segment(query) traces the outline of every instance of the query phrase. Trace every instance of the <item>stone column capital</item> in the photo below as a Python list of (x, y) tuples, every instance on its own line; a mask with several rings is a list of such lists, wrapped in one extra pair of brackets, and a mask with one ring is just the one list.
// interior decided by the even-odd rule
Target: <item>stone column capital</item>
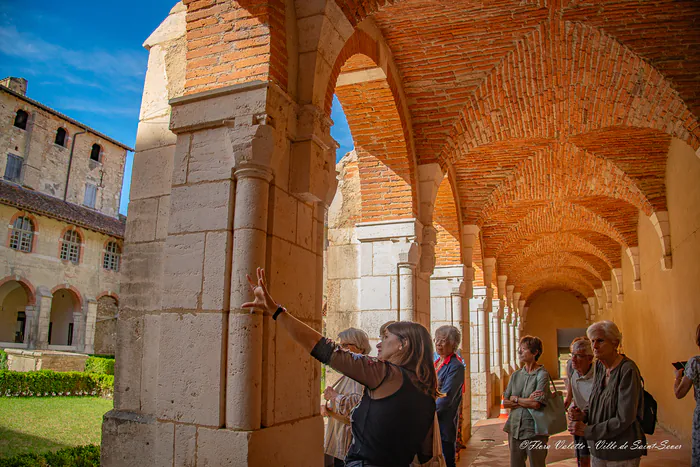
[(272, 181), (273, 175), (271, 168), (265, 166), (254, 164), (247, 163), (234, 168), (234, 175), (235, 179), (239, 180), (249, 178), (255, 178), (263, 180), (268, 183)]

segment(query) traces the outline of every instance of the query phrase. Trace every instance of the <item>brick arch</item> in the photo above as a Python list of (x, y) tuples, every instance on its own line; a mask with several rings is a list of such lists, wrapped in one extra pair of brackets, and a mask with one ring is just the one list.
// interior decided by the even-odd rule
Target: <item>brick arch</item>
[(514, 285), (522, 282), (528, 277), (532, 276), (534, 271), (541, 269), (548, 270), (553, 272), (563, 269), (575, 270), (590, 283), (599, 287), (603, 280), (609, 280), (610, 271), (605, 279), (593, 266), (577, 255), (563, 251), (553, 251), (546, 254), (535, 254), (523, 258), (520, 262), (514, 263), (508, 268), (508, 278)]
[(183, 0), (187, 8), (186, 23), (187, 59), (185, 83), (185, 95), (227, 86), (259, 80), (273, 82), (286, 91), (288, 86), (288, 56), (286, 34), (287, 30), (284, 0), (243, 0), (219, 2), (195, 0)]
[(71, 285), (67, 284), (58, 284), (50, 290), (52, 295), (61, 290), (67, 290), (71, 292), (74, 296), (78, 303), (79, 308), (82, 312), (83, 306), (83, 299), (82, 295), (79, 290), (75, 287)]
[[(410, 125), (406, 118), (400, 92), (389, 67), (379, 68), (379, 44), (365, 32), (356, 31), (348, 40), (338, 56), (329, 82), (326, 97), (327, 112), (330, 113), (330, 103), (335, 92), (343, 108), (353, 139), (358, 157), (361, 191), (363, 221), (370, 221), (418, 217), (418, 208), (415, 158), (411, 144)], [(337, 82), (342, 72), (352, 76), (348, 82)], [(356, 73), (372, 72), (370, 76), (361, 76)]]
[(102, 298), (107, 297), (113, 298), (117, 304), (118, 305), (120, 300), (118, 294), (114, 292), (110, 291), (104, 291), (100, 293), (96, 296), (96, 301), (98, 301)]
[(593, 295), (593, 290), (590, 286), (578, 279), (572, 279), (569, 275), (556, 274), (541, 278), (527, 282), (521, 289), (521, 300), (525, 300), (527, 304), (531, 302), (530, 298), (540, 290), (546, 291), (553, 290), (566, 290), (576, 292), (577, 297), (584, 303), (586, 297)]
[[(355, 27), (365, 19), (379, 12), (388, 7), (393, 6), (401, 7), (405, 0), (335, 0), (338, 5), (341, 9), (350, 23)], [(505, 4), (539, 4), (539, 0), (524, 0), (522, 1), (506, 1)], [(440, 8), (441, 4), (449, 5), (454, 3), (454, 0), (433, 0), (433, 3), (437, 4), (435, 8)], [(477, 0), (470, 3), (480, 3)]]
[(459, 216), (455, 202), (452, 184), (447, 174), (443, 179), (438, 189), (435, 202), (434, 217), (433, 223), (437, 231), (436, 260), (436, 265), (453, 265), (462, 264), (461, 247), (459, 221)]
[(601, 197), (607, 197), (620, 200), (634, 206), (649, 216), (653, 213), (654, 208), (633, 180), (611, 161), (582, 150), (571, 144), (555, 144), (548, 147), (538, 149), (533, 156), (521, 160), (504, 181), (493, 190), (484, 204), (482, 210), (477, 219), (477, 226), (492, 217), (496, 211), (517, 201), (531, 201)]
[[(601, 277), (608, 277), (604, 273), (606, 270), (609, 276), (609, 272), (613, 267), (613, 260), (606, 255), (600, 248), (577, 235), (570, 233), (558, 233), (544, 236), (514, 251), (513, 253), (507, 252), (498, 257), (499, 270), (503, 271), (508, 269), (510, 265), (522, 263), (531, 257), (558, 251), (562, 251), (576, 255), (588, 263), (598, 272)], [(592, 260), (594, 257), (596, 261)]]
[(515, 291), (523, 291), (529, 283), (556, 277), (566, 277), (584, 284), (592, 290), (595, 289), (600, 281), (594, 276), (587, 271), (570, 264), (555, 255), (551, 255), (539, 258), (525, 268), (526, 271), (521, 270), (514, 276), (515, 282)]
[(0, 279), (0, 287), (6, 283), (11, 282), (17, 282), (24, 290), (27, 296), (27, 305), (32, 305), (32, 306), (36, 304), (36, 290), (32, 283), (27, 279), (23, 276), (11, 275)]
[[(491, 72), (474, 92), (469, 96), (451, 133), (450, 143), (441, 152), (440, 158), (455, 161), (478, 146), (510, 139), (551, 138), (557, 139), (610, 127), (636, 127), (655, 129), (682, 140), (697, 150), (700, 146), (700, 128), (697, 117), (691, 112), (667, 79), (639, 56), (610, 36), (598, 29), (578, 22), (553, 21), (543, 24), (517, 41), (514, 48)], [(572, 82), (564, 81), (561, 77), (573, 77)], [(545, 72), (556, 68), (557, 73)], [(615, 70), (603, 73), (598, 70)]]
[[(524, 213), (517, 222), (501, 225), (497, 217), (493, 219), (494, 223), (484, 226), (484, 235), (487, 240), (488, 251), (486, 256), (499, 257), (502, 252), (519, 249), (524, 242), (531, 241), (547, 234), (566, 232), (577, 233), (580, 237), (582, 232), (592, 232), (608, 239), (609, 244), (603, 250), (608, 258), (617, 259), (618, 265), (620, 256), (619, 249), (620, 245), (637, 245), (636, 232), (622, 232), (600, 215), (585, 207), (575, 203), (564, 201), (556, 201), (537, 204), (528, 203), (524, 208)], [(617, 249), (617, 254), (612, 253)]]
[(567, 286), (557, 285), (542, 285), (533, 292), (527, 296), (526, 302), (526, 306), (530, 306), (534, 300), (536, 300), (539, 296), (551, 291), (563, 291), (569, 293), (573, 295), (583, 304), (587, 303), (585, 295), (581, 292), (577, 290), (571, 288)]

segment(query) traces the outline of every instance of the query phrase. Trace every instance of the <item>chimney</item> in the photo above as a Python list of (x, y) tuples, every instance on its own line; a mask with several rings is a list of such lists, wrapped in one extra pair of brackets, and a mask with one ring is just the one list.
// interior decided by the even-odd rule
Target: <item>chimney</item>
[(26, 95), (26, 93), (28, 82), (27, 80), (23, 78), (12, 77), (8, 77), (0, 81), (0, 85), (4, 86), (17, 93), (24, 95)]

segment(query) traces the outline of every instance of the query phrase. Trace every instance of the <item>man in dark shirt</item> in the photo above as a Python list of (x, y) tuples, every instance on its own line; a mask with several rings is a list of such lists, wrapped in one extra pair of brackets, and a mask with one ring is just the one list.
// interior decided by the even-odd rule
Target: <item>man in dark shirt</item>
[(442, 326), (435, 331), (435, 341), (438, 357), (435, 363), (438, 379), (438, 390), (446, 396), (436, 399), (436, 408), (442, 444), (443, 452), (447, 467), (455, 467), (455, 462), (456, 441), (458, 429), (459, 411), (464, 390), (465, 374), (465, 369), (463, 361), (456, 353), (461, 341), (461, 333), (455, 326)]

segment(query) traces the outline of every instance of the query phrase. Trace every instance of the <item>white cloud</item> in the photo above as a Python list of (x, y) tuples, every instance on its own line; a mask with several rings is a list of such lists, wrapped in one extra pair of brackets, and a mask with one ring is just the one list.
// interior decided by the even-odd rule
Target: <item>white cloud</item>
[(68, 110), (85, 112), (102, 115), (111, 116), (120, 116), (138, 118), (139, 112), (138, 107), (118, 106), (113, 105), (109, 106), (105, 105), (104, 102), (94, 101), (86, 99), (66, 98), (59, 98), (55, 101), (54, 105), (62, 111), (68, 111)]
[[(95, 87), (100, 87), (98, 83), (103, 82), (107, 86), (116, 81), (133, 82), (142, 82), (146, 71), (147, 57), (134, 51), (124, 50), (111, 51), (100, 49), (81, 50), (68, 48), (48, 42), (32, 34), (22, 32), (12, 25), (0, 25), (0, 54), (24, 59), (31, 63), (33, 67), (41, 67), (41, 74), (62, 78), (66, 82), (71, 84), (90, 85), (85, 83), (91, 83)], [(86, 72), (93, 74), (95, 78), (92, 82), (75, 76)], [(140, 87), (132, 85), (129, 90), (140, 91)]]

